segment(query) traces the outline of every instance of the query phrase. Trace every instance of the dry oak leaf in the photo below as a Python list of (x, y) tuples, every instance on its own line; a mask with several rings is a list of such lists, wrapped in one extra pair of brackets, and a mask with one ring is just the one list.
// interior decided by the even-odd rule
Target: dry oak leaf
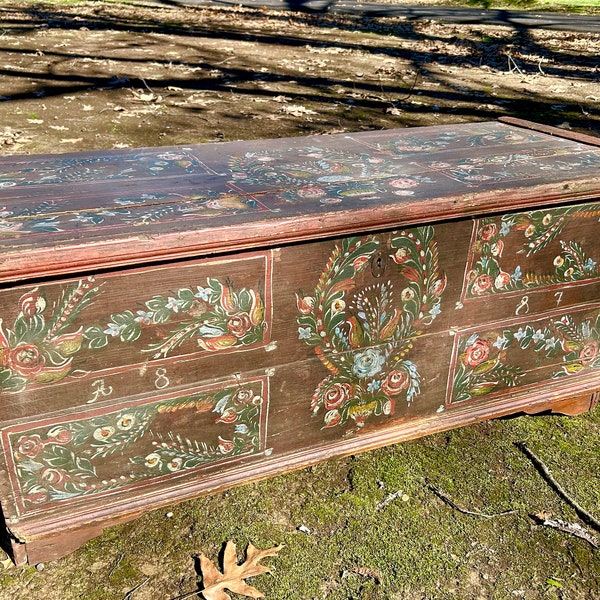
[(260, 550), (249, 544), (246, 553), (246, 560), (241, 564), (237, 563), (236, 546), (232, 541), (228, 541), (225, 548), (223, 558), (223, 574), (219, 571), (209, 559), (203, 554), (199, 556), (204, 588), (201, 593), (206, 600), (231, 600), (230, 596), (223, 590), (227, 589), (232, 592), (254, 598), (264, 598), (263, 593), (242, 581), (247, 578), (270, 572), (269, 568), (259, 563), (263, 558), (276, 555), (284, 546), (280, 545), (266, 550)]

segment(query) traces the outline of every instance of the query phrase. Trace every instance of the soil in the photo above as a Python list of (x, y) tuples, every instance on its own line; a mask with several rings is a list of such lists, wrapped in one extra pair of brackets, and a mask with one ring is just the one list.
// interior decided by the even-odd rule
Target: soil
[(411, 21), (401, 18), (369, 18), (236, 8), (185, 8), (159, 3), (151, 5), (101, 3), (46, 5), (24, 2), (0, 6), (0, 153), (37, 153), (274, 137), (487, 120), (506, 114), (600, 135), (600, 35), (482, 25), (453, 25), (432, 21)]

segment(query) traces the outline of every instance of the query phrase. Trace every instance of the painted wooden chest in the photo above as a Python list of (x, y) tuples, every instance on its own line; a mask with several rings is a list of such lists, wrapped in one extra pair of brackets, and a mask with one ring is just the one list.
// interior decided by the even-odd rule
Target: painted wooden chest
[(127, 520), (147, 510), (342, 455), (502, 415), (553, 410), (574, 414), (592, 408), (600, 383), (600, 150), (592, 139), (512, 121), (302, 138), (48, 156), (0, 157), (0, 495), (5, 541), (17, 562), (46, 560), (65, 554), (109, 525)]

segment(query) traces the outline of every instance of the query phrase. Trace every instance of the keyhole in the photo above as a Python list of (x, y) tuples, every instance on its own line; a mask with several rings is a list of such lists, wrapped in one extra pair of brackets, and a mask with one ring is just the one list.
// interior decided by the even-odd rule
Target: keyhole
[(371, 262), (371, 267), (372, 275), (377, 278), (382, 276), (385, 271), (387, 263), (387, 255), (381, 252), (377, 252), (377, 253), (373, 255)]

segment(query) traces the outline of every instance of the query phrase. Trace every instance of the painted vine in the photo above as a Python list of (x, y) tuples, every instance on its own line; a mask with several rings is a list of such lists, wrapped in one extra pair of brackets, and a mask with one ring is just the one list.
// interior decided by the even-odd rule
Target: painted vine
[[(11, 436), (13, 455), (25, 505), (38, 505), (120, 488), (136, 482), (191, 469), (223, 459), (258, 452), (261, 446), (260, 433), (260, 418), (263, 400), (260, 394), (249, 385), (212, 391), (196, 393), (170, 400), (122, 409), (117, 412), (33, 430), (18, 436)], [(150, 428), (159, 416), (184, 410), (215, 413), (214, 423), (231, 427), (228, 437), (218, 436), (216, 443), (208, 443), (195, 439), (184, 438), (176, 432), (150, 434)], [(128, 466), (106, 478), (99, 477), (97, 466), (106, 465), (106, 457), (133, 451), (128, 460)], [(136, 444), (148, 448), (148, 437), (152, 438), (152, 452), (135, 453)]]
[(539, 326), (528, 324), (503, 329), (500, 333), (475, 333), (460, 339), (458, 349), (458, 364), (454, 377), (450, 401), (456, 403), (481, 397), (520, 385), (527, 373), (517, 364), (509, 362), (508, 350), (517, 350), (533, 352), (537, 356), (535, 361), (538, 368), (548, 359), (558, 359), (549, 363), (549, 366), (560, 364), (559, 368), (554, 367), (552, 378), (571, 376), (600, 367), (600, 312), (596, 316), (577, 324), (570, 315), (564, 315)]
[(138, 309), (114, 313), (103, 322), (77, 326), (80, 314), (90, 305), (101, 289), (93, 277), (89, 277), (62, 291), (60, 298), (50, 307), (43, 289), (37, 287), (22, 295), (18, 302), (18, 314), (12, 327), (5, 327), (0, 318), (0, 391), (19, 392), (32, 383), (43, 384), (53, 383), (64, 379), (73, 370), (73, 358), (85, 345), (92, 350), (99, 350), (115, 339), (131, 344), (139, 339), (144, 328), (165, 324), (177, 317), (177, 325), (170, 331), (153, 336), (159, 340), (150, 342), (142, 351), (152, 353), (152, 359), (165, 358), (176, 348), (192, 338), (203, 351), (214, 352), (229, 348), (249, 346), (263, 340), (266, 329), (264, 301), (259, 293), (252, 289), (234, 287), (232, 283), (209, 277), (205, 287), (181, 288), (169, 296), (155, 295)]
[(597, 203), (533, 211), (486, 218), (476, 221), (476, 238), (472, 251), (478, 258), (467, 276), (466, 297), (479, 297), (492, 294), (530, 289), (545, 286), (583, 281), (600, 277), (600, 271), (596, 260), (588, 256), (581, 243), (571, 240), (559, 240), (561, 251), (554, 257), (552, 265), (546, 273), (522, 272), (520, 265), (513, 269), (505, 270), (502, 266), (502, 259), (507, 236), (516, 231), (522, 232), (523, 237), (522, 252), (528, 257), (547, 247), (562, 231), (571, 218), (597, 220), (600, 215), (600, 204)]
[(392, 282), (387, 281), (358, 288), (357, 278), (369, 265), (382, 244), (376, 237), (343, 239), (334, 249), (312, 295), (296, 294), (299, 313), (297, 318), (299, 338), (311, 347), (331, 374), (321, 381), (313, 395), (311, 409), (315, 414), (324, 409), (324, 427), (331, 427), (344, 424), (351, 418), (360, 428), (370, 416), (392, 415), (399, 399), (404, 398), (409, 405), (419, 393), (421, 377), (415, 364), (407, 356), (422, 328), (430, 325), (440, 312), (440, 299), (446, 284), (446, 276), (438, 272), (438, 254), (433, 227), (423, 227), (397, 234), (391, 241), (391, 258), (406, 281), (398, 302)]

